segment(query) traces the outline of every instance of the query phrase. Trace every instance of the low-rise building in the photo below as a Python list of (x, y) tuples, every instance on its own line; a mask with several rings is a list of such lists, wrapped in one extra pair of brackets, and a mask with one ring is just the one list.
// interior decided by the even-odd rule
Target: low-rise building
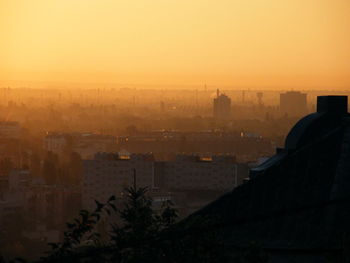
[(243, 179), (239, 173), (240, 165), (236, 163), (234, 156), (219, 156), (201, 157), (194, 155), (193, 156), (187, 155), (177, 155), (176, 160), (168, 162), (157, 162), (157, 170), (161, 187), (171, 191), (207, 190), (212, 191), (227, 191), (237, 186)]
[(8, 176), (1, 176), (0, 181), (1, 186), (0, 193), (0, 222), (3, 223), (10, 214), (18, 214), (23, 212), (27, 203), (28, 184), (30, 179), (30, 175), (29, 171), (25, 170), (12, 170)]
[(84, 159), (92, 159), (96, 153), (101, 152), (110, 151), (116, 143), (116, 137), (109, 135), (103, 135), (91, 133), (74, 133), (70, 134), (66, 133), (52, 133), (50, 132), (45, 136), (43, 146), (46, 151), (50, 151), (57, 154), (61, 154), (65, 151), (73, 151), (77, 153)]
[(26, 219), (35, 222), (43, 224), (52, 229), (60, 229), (65, 222), (75, 216), (81, 207), (81, 196), (80, 189), (66, 186), (49, 185), (45, 185), (43, 180), (39, 178), (33, 178), (28, 170), (12, 170), (8, 177), (0, 177), (0, 224), (5, 225), (12, 222), (7, 222), (10, 217), (21, 215), (21, 216), (25, 215)]
[(19, 139), (21, 134), (21, 128), (19, 123), (18, 122), (10, 121), (0, 121), (0, 138), (13, 139)]

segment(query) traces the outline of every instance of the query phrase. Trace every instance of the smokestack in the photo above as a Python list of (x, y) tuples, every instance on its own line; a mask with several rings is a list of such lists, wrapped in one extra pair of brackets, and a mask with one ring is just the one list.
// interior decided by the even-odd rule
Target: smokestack
[(219, 97), (219, 89), (217, 89), (217, 97)]

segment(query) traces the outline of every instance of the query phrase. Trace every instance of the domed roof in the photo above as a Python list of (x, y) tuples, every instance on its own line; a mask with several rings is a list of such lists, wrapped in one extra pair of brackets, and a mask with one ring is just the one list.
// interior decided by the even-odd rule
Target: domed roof
[(289, 133), (285, 141), (285, 148), (289, 150), (297, 149), (313, 141), (328, 132), (332, 130), (340, 125), (343, 117), (348, 115), (347, 110), (347, 96), (319, 96), (317, 99), (317, 112), (306, 116), (296, 123)]

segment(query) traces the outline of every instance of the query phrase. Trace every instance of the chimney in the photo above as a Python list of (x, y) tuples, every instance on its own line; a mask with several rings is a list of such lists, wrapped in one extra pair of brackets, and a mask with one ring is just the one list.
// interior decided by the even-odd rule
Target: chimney
[(219, 97), (219, 89), (217, 89), (217, 97)]
[(340, 115), (347, 114), (348, 112), (348, 100), (347, 96), (318, 96), (317, 99), (317, 112), (320, 113), (328, 113)]

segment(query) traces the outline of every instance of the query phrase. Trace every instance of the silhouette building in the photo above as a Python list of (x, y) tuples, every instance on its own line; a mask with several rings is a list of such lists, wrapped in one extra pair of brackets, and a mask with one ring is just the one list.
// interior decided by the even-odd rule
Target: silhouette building
[(301, 116), (305, 115), (307, 112), (307, 95), (308, 94), (295, 91), (288, 91), (290, 92), (282, 93), (280, 95), (280, 110), (282, 114), (285, 114), (292, 117)]
[[(200, 210), (192, 216), (199, 215), (215, 218), (216, 222), (213, 226), (223, 237), (227, 246), (238, 247), (249, 247), (252, 241), (258, 243), (269, 255), (269, 262), (349, 262), (350, 234), (350, 115), (347, 111), (347, 96), (319, 96), (317, 100), (317, 112), (302, 118), (291, 130), (285, 140), (285, 147), (277, 150), (276, 154), (256, 168), (251, 169), (249, 180)], [(332, 261), (328, 261), (327, 256), (332, 256)]]
[(213, 112), (214, 118), (221, 119), (229, 118), (231, 114), (231, 99), (227, 96), (223, 94), (220, 94), (219, 89), (217, 89), (217, 96), (213, 101)]

